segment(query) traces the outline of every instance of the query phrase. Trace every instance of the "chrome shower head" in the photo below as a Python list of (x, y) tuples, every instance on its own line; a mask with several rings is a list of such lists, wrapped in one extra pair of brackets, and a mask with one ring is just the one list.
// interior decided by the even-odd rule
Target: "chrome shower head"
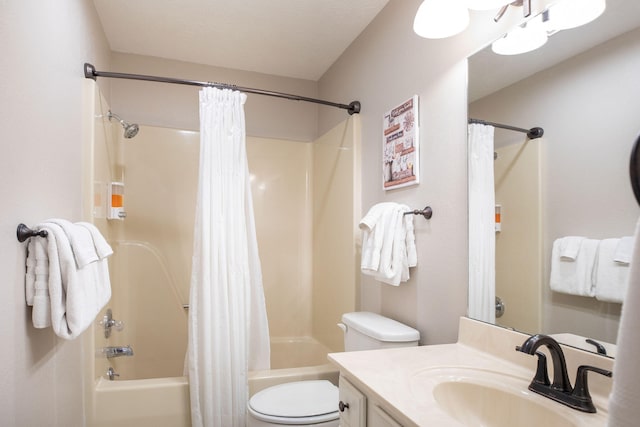
[(124, 138), (130, 139), (136, 136), (139, 131), (139, 126), (136, 124), (129, 123), (120, 118), (119, 116), (109, 111), (107, 115), (110, 121), (113, 117), (114, 118), (119, 121), (124, 130)]

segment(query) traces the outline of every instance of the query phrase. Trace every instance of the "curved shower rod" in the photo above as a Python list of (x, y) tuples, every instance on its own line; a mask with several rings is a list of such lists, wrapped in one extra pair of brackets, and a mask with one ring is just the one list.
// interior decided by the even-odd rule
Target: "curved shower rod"
[(470, 118), (468, 121), (469, 124), (479, 124), (493, 126), (499, 128), (526, 133), (529, 139), (536, 139), (541, 137), (545, 134), (543, 128), (539, 127), (534, 127), (530, 129), (521, 128), (509, 125), (501, 124), (483, 120), (479, 119)]
[(98, 77), (114, 78), (138, 80), (177, 84), (204, 87), (213, 87), (221, 89), (227, 89), (236, 90), (244, 92), (281, 98), (299, 101), (303, 101), (330, 106), (342, 109), (346, 109), (349, 115), (360, 113), (361, 105), (359, 101), (354, 101), (349, 104), (343, 104), (307, 97), (278, 92), (244, 87), (223, 83), (188, 80), (167, 77), (163, 77), (133, 74), (97, 71), (92, 64), (84, 63), (84, 72), (85, 78), (89, 78), (94, 80)]

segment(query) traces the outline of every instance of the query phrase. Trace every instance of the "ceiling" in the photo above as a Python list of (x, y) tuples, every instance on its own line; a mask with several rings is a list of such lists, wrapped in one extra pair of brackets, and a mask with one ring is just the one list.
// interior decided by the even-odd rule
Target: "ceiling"
[(390, 0), (93, 0), (112, 51), (158, 57), (214, 66), (317, 81)]

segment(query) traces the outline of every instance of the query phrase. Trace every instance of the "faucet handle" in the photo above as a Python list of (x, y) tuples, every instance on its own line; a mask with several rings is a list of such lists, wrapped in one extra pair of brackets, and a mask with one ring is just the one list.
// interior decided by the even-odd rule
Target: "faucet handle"
[(537, 366), (536, 373), (533, 380), (534, 382), (548, 386), (551, 384), (548, 373), (548, 368), (546, 355), (542, 352), (536, 351), (535, 354), (538, 357), (537, 362)]
[(595, 413), (596, 409), (592, 402), (588, 386), (588, 379), (587, 372), (592, 371), (608, 377), (612, 377), (612, 373), (611, 371), (588, 365), (582, 365), (578, 367), (574, 389), (572, 395), (575, 399), (581, 401), (585, 408), (588, 408), (587, 412)]

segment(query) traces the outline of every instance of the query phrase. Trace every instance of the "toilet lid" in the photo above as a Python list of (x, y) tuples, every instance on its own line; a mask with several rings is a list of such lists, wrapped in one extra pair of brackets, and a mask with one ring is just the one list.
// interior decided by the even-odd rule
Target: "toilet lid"
[(338, 388), (330, 382), (325, 380), (312, 380), (286, 383), (270, 387), (255, 394), (249, 401), (249, 409), (258, 417), (271, 420), (275, 418), (293, 419), (298, 418), (313, 418), (319, 422), (338, 418)]

